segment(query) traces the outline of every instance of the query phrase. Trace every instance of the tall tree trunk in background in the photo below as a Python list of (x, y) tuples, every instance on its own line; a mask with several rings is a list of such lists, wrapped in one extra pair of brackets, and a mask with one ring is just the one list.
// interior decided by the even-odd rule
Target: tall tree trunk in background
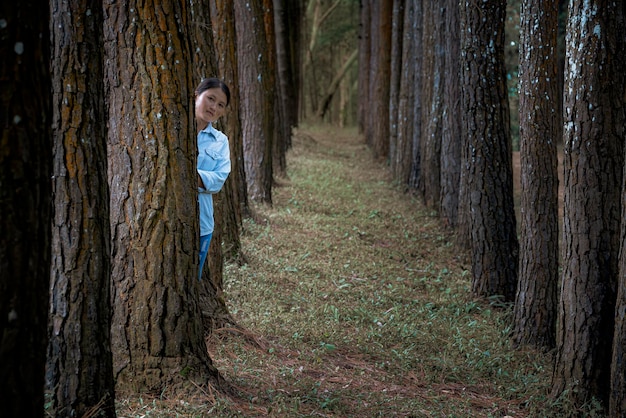
[(520, 110), (521, 208), (521, 240), (519, 274), (520, 274), (514, 310), (514, 323), (513, 340), (516, 345), (526, 344), (549, 349), (555, 346), (558, 267), (558, 195), (557, 144), (562, 133), (558, 111), (560, 98), (558, 94), (557, 59), (558, 3), (542, 0), (525, 0), (522, 4), (520, 24)]
[(556, 396), (571, 388), (574, 404), (579, 405), (594, 396), (609, 405), (611, 352), (614, 328), (621, 208), (620, 203), (624, 145), (624, 71), (623, 3), (604, 0), (574, 0), (570, 4), (567, 32), (567, 56), (564, 105), (564, 191), (563, 270), (556, 339), (557, 352), (551, 392)]
[(263, 49), (267, 57), (267, 69), (268, 85), (272, 95), (273, 95), (272, 106), (270, 111), (273, 115), (273, 125), (271, 141), (272, 145), (272, 162), (273, 174), (279, 177), (286, 177), (286, 159), (287, 145), (289, 141), (286, 137), (290, 136), (285, 130), (281, 91), (278, 83), (277, 46), (274, 17), (273, 4), (273, 0), (262, 0), (262, 15), (264, 24), (265, 38), (265, 46)]
[(242, 127), (245, 169), (248, 196), (251, 200), (271, 204), (272, 200), (271, 194), (273, 178), (272, 156), (274, 131), (274, 114), (267, 109), (274, 109), (274, 87), (269, 83), (272, 78), (270, 72), (269, 58), (266, 49), (266, 36), (263, 17), (263, 11), (261, 0), (247, 2), (234, 2), (236, 33), (236, 44), (240, 99), (239, 108)]
[(424, 82), (422, 86), (422, 96), (423, 104), (422, 109), (421, 174), (419, 187), (424, 204), (436, 212), (440, 212), (441, 170), (441, 144), (443, 116), (443, 104), (445, 81), (444, 74), (445, 14), (446, 8), (432, 2), (425, 2), (423, 9), (423, 58), (422, 71)]
[(445, 52), (445, 69), (443, 73), (444, 83), (442, 121), (441, 160), (441, 190), (440, 195), (441, 217), (445, 224), (455, 229), (458, 221), (460, 182), (461, 158), (462, 141), (461, 124), (461, 93), (460, 76), (461, 72), (460, 63), (460, 27), (459, 4), (458, 0), (446, 0), (445, 20), (442, 31), (445, 35), (442, 48)]
[(370, 58), (370, 74), (369, 78), (370, 84), (370, 95), (368, 120), (369, 132), (366, 137), (375, 157), (386, 159), (389, 154), (389, 102), (390, 80), (392, 11), (393, 7), (392, 0), (379, 0), (371, 2), (371, 34), (372, 38)]
[(415, 55), (417, 51), (415, 27), (415, 1), (411, 0), (404, 6), (403, 21), (401, 63), (399, 78), (398, 97), (396, 139), (394, 146), (390, 147), (390, 169), (394, 179), (403, 185), (408, 185), (411, 166), (412, 146), (413, 128), (414, 130), (413, 117), (415, 94), (421, 89), (415, 82), (416, 62)]
[(221, 386), (222, 381), (207, 352), (203, 334), (197, 283), (199, 229), (196, 180), (196, 133), (193, 110), (193, 71), (191, 67), (186, 2), (163, 3), (159, 9), (145, 3), (112, 1), (104, 4), (105, 81), (109, 110), (109, 183), (111, 199), (112, 269), (114, 310), (113, 314), (112, 345), (117, 389), (124, 391), (147, 391), (159, 393), (166, 389), (175, 389), (189, 379), (202, 386), (207, 384)]
[(276, 41), (276, 52), (278, 75), (277, 80), (281, 98), (280, 105), (283, 116), (282, 132), (287, 150), (291, 147), (291, 137), (292, 129), (298, 125), (299, 107), (298, 86), (300, 79), (300, 70), (301, 26), (303, 18), (303, 0), (273, 0)]
[(411, 138), (410, 153), (407, 157), (411, 159), (408, 181), (408, 187), (416, 191), (421, 180), (421, 165), (422, 117), (422, 101), (423, 73), (422, 69), (423, 61), (422, 57), (423, 49), (423, 21), (422, 17), (423, 13), (423, 0), (412, 0), (414, 7), (414, 14), (415, 18), (414, 22), (410, 22), (415, 37), (414, 50), (411, 54), (412, 56), (412, 63), (414, 74), (414, 85), (409, 85), (406, 87), (414, 90), (413, 96), (411, 116), (412, 126), (410, 130)]
[(514, 301), (516, 289), (519, 245), (517, 240), (513, 193), (512, 156), (509, 123), (509, 111), (504, 58), (504, 21), (506, 10), (506, 0), (485, 2), (481, 0), (461, 1), (462, 64), (463, 107), (462, 112), (468, 150), (468, 196), (470, 200), (470, 219), (472, 270), (473, 275), (472, 290), (478, 296), (500, 296), (507, 301)]
[[(235, 213), (229, 209), (237, 207), (237, 196), (233, 191), (234, 186), (229, 176), (221, 192), (213, 196), (215, 226), (207, 260), (208, 268), (203, 269), (203, 279), (200, 284), (200, 304), (204, 329), (207, 335), (214, 329), (231, 324), (233, 320), (228, 311), (223, 294), (223, 266), (224, 260), (223, 249), (239, 245), (239, 233), (241, 224), (239, 212)], [(188, 10), (189, 33), (191, 42), (193, 77), (193, 84), (195, 88), (203, 78), (216, 77), (221, 78), (217, 63), (218, 59), (215, 45), (214, 34), (217, 29), (212, 30), (211, 7), (210, 2), (190, 2)], [(224, 128), (223, 120), (219, 120), (216, 124), (217, 129), (223, 130), (228, 137), (231, 150), (233, 146), (229, 131)], [(232, 172), (237, 173), (237, 160), (233, 157)], [(234, 88), (230, 88), (232, 104), (233, 94)], [(231, 105), (229, 109), (229, 113), (233, 106)]]
[(359, 66), (358, 79), (358, 102), (357, 119), (358, 131), (365, 135), (367, 141), (367, 136), (370, 94), (369, 96), (370, 74), (369, 68), (371, 59), (371, 33), (370, 29), (371, 25), (371, 13), (370, 0), (360, 0), (360, 7), (359, 38), (359, 55), (358, 62)]
[(3, 58), (0, 65), (0, 112), (2, 120), (2, 134), (0, 138), (0, 250), (0, 389), (4, 417), (44, 417), (44, 378), (46, 354), (48, 293), (50, 276), (51, 222), (51, 187), (50, 180), (52, 169), (50, 70), (49, 2), (25, 0), (20, 2), (4, 1), (0, 7), (0, 15), (5, 24), (0, 39), (0, 48)]
[(231, 94), (231, 102), (226, 113), (222, 118), (221, 125), (229, 140), (231, 152), (231, 172), (224, 186), (223, 193), (234, 197), (225, 199), (226, 206), (224, 216), (226, 217), (224, 235), (224, 248), (227, 258), (239, 257), (241, 250), (240, 233), (242, 226), (242, 216), (250, 215), (245, 172), (243, 149), (243, 141), (239, 109), (240, 103), (236, 45), (236, 36), (234, 18), (234, 6), (231, 0), (210, 0), (211, 25), (213, 29), (218, 68), (217, 72), (229, 87)]
[(300, 30), (303, 16), (302, 11), (303, 6), (301, 0), (273, 0), (276, 58), (276, 92), (277, 106), (282, 116), (277, 122), (281, 123), (277, 127), (278, 139), (276, 148), (278, 152), (278, 163), (277, 172), (282, 175), (286, 175), (287, 165), (286, 153), (291, 146), (291, 130), (298, 125), (298, 85), (300, 78), (299, 74), (300, 68), (299, 52), (300, 44)]
[(463, 101), (464, 63), (466, 59), (463, 55), (462, 45), (464, 36), (463, 31), (465, 27), (465, 18), (461, 13), (466, 9), (459, 7), (459, 37), (460, 39), (459, 52), (459, 100), (460, 140), (460, 163), (459, 172), (460, 176), (459, 185), (458, 210), (458, 216), (456, 228), (456, 245), (459, 249), (459, 252), (464, 252), (471, 249), (471, 229), (469, 188), (471, 159), (470, 155), (469, 138), (464, 121), (465, 116), (463, 114), (465, 109)]
[(52, 63), (54, 163), (53, 179), (54, 191), (54, 212), (52, 226), (52, 265), (51, 269), (49, 335), (46, 387), (52, 394), (50, 411), (56, 416), (82, 416), (98, 411), (99, 416), (115, 417), (114, 387), (110, 333), (111, 326), (109, 193), (107, 180), (106, 117), (102, 67), (102, 29), (103, 19), (101, 2), (86, 0), (69, 3), (51, 0), (53, 59)]
[(389, 138), (389, 152), (390, 160), (396, 157), (397, 153), (398, 137), (398, 128), (400, 112), (399, 105), (401, 92), (400, 88), (403, 65), (403, 37), (405, 9), (405, 0), (393, 0), (392, 25), (390, 75), (389, 126), (390, 131)]

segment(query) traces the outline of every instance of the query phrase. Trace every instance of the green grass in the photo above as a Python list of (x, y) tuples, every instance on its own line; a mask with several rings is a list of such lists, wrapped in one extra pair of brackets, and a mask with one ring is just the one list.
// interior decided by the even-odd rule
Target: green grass
[(573, 415), (565, 400), (549, 400), (551, 356), (528, 349), (513, 349), (508, 338), (511, 327), (511, 307), (476, 298), (471, 294), (467, 255), (455, 246), (452, 232), (444, 228), (434, 214), (411, 195), (403, 192), (393, 185), (384, 166), (372, 159), (369, 150), (354, 131), (325, 128), (311, 128), (297, 132), (288, 159), (288, 179), (281, 179), (273, 191), (274, 206), (255, 206), (256, 218), (244, 221), (243, 248), (248, 264), (226, 264), (224, 272), (225, 295), (232, 315), (259, 343), (251, 345), (250, 336), (228, 330), (217, 330), (210, 340), (210, 355), (223, 376), (241, 391), (236, 398), (213, 393), (195, 400), (159, 399), (142, 404), (129, 400), (119, 401), (119, 416), (320, 417), (543, 417)]

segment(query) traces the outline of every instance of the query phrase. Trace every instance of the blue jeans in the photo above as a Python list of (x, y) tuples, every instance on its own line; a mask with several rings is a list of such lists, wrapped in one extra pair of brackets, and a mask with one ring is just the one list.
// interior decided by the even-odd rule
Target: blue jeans
[(200, 243), (199, 262), (198, 279), (200, 282), (202, 275), (203, 267), (207, 257), (212, 236), (212, 234), (208, 234), (200, 237)]

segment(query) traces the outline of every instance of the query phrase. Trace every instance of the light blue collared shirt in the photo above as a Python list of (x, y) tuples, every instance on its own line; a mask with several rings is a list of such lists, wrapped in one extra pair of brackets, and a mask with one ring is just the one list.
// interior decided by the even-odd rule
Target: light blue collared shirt
[(214, 229), (214, 212), (212, 195), (220, 191), (224, 184), (231, 170), (230, 152), (228, 140), (227, 136), (208, 124), (206, 128), (198, 133), (197, 139), (198, 149), (197, 169), (205, 188), (198, 187), (198, 196), (200, 219), (200, 236), (211, 234)]

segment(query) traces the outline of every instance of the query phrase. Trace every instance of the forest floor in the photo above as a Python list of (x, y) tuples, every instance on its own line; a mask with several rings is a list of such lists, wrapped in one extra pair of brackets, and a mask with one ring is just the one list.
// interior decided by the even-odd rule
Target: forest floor
[(254, 206), (255, 218), (245, 220), (242, 240), (245, 262), (225, 265), (224, 290), (229, 310), (244, 331), (233, 329), (218, 329), (208, 341), (210, 355), (223, 377), (238, 390), (234, 398), (214, 393), (189, 399), (118, 400), (120, 417), (204, 417), (505, 417), (560, 416), (567, 407), (562, 400), (548, 399), (552, 356), (529, 349), (513, 349), (510, 339), (512, 307), (493, 300), (478, 299), (471, 294), (468, 254), (456, 247), (453, 234), (419, 199), (392, 182), (384, 162), (375, 161), (357, 131), (326, 127), (304, 127), (295, 133), (292, 149), (288, 153), (288, 173), (273, 190), (273, 206)]

